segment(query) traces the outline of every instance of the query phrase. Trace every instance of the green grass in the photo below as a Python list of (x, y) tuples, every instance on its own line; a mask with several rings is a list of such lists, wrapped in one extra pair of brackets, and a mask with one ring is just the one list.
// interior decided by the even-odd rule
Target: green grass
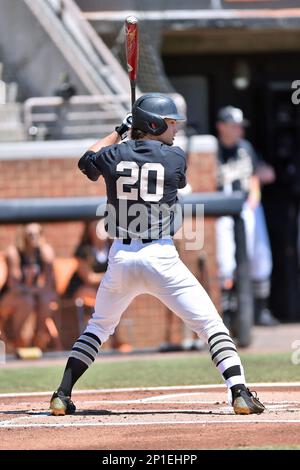
[[(218, 372), (212, 364), (209, 355), (197, 355), (166, 357), (161, 356), (148, 359), (139, 358), (137, 359), (131, 358), (112, 361), (100, 360), (89, 369), (79, 381), (75, 388), (79, 389), (110, 388), (185, 385), (192, 385), (218, 383), (223, 383)], [(65, 366), (48, 366), (42, 367), (39, 363), (36, 367), (8, 368), (0, 369), (0, 393), (15, 392), (45, 391), (52, 390), (59, 384)], [(299, 381), (299, 368), (291, 363), (290, 354), (286, 353), (275, 354), (241, 354), (248, 382), (282, 382)]]

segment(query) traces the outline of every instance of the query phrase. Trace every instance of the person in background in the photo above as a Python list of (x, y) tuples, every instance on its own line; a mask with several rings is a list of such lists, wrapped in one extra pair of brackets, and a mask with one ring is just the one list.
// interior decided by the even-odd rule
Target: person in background
[[(14, 348), (36, 346), (43, 350), (52, 344), (55, 349), (62, 349), (57, 329), (53, 319), (53, 311), (52, 307), (56, 300), (56, 291), (53, 267), (54, 253), (52, 248), (44, 239), (41, 226), (36, 223), (30, 223), (18, 228), (15, 245), (9, 246), (6, 253), (7, 271), (7, 280), (3, 287), (0, 303), (0, 309), (4, 333), (8, 322), (10, 323), (10, 338)], [(26, 325), (28, 319), (34, 312), (34, 326), (28, 329)]]
[[(220, 110), (217, 117), (218, 149), (218, 189), (227, 194), (236, 191), (246, 192), (247, 198), (243, 208), (242, 215), (245, 225), (247, 248), (250, 265), (250, 273), (253, 285), (255, 317), (255, 325), (272, 326), (278, 325), (278, 321), (271, 313), (268, 307), (268, 301), (270, 293), (270, 280), (272, 269), (272, 258), (269, 240), (262, 206), (260, 202), (260, 180), (270, 180), (270, 168), (266, 176), (266, 167), (260, 166), (262, 176), (258, 177), (258, 160), (255, 152), (250, 142), (244, 139), (244, 129), (248, 122), (244, 119), (243, 112), (238, 108), (227, 106)], [(234, 223), (232, 217), (225, 216), (219, 218), (216, 225), (217, 243), (217, 259), (221, 281), (223, 305), (223, 311), (225, 318), (227, 310), (232, 314), (232, 293), (234, 288), (236, 263), (235, 258)]]
[(83, 231), (81, 239), (75, 251), (74, 255), (78, 261), (78, 268), (71, 279), (66, 292), (66, 297), (73, 297), (74, 299), (91, 297), (95, 299), (96, 292), (99, 285), (107, 268), (108, 262), (108, 255), (111, 243), (104, 229), (103, 222), (96, 220), (91, 222), (86, 222)]

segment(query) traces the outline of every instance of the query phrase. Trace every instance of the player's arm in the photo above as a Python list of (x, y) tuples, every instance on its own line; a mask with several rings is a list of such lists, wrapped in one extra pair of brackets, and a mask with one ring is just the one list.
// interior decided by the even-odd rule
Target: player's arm
[(78, 264), (77, 273), (81, 279), (86, 285), (94, 287), (98, 287), (104, 275), (103, 271), (102, 273), (97, 273), (92, 270), (88, 261), (82, 258), (78, 258)]
[(55, 279), (54, 270), (54, 260), (55, 256), (53, 248), (47, 243), (41, 247), (41, 256), (44, 264), (45, 276), (45, 285), (44, 287), (46, 291), (55, 293), (56, 291)]
[(24, 294), (28, 292), (30, 288), (26, 285), (22, 278), (21, 262), (19, 252), (15, 246), (10, 246), (6, 253), (6, 260), (8, 272), (7, 279), (9, 290)]
[(22, 275), (20, 261), (20, 257), (18, 252), (15, 246), (11, 246), (7, 248), (6, 256), (6, 260), (8, 271), (8, 286), (11, 288), (19, 288), (22, 282)]
[(259, 160), (256, 170), (256, 173), (259, 179), (261, 185), (273, 184), (276, 179), (276, 175), (275, 171), (273, 167), (262, 160)]
[(97, 164), (97, 160), (102, 149), (118, 143), (126, 137), (131, 126), (132, 121), (132, 117), (131, 112), (125, 116), (123, 121), (120, 126), (117, 126), (113, 132), (94, 143), (81, 158), (78, 163), (79, 168), (87, 177), (93, 181), (97, 180), (101, 174), (101, 170)]
[(253, 173), (250, 179), (249, 186), (249, 192), (247, 201), (249, 205), (252, 209), (255, 209), (260, 203), (261, 198), (260, 181), (258, 176), (256, 172), (257, 170), (257, 166), (258, 158), (256, 153), (253, 147), (250, 142), (246, 141), (245, 142), (245, 143), (247, 151), (251, 157), (253, 170)]
[(179, 194), (185, 195), (185, 189), (187, 194), (189, 194), (190, 190), (190, 186), (188, 186), (186, 174), (187, 168), (186, 155), (181, 148), (177, 147), (173, 147), (173, 151), (174, 151), (181, 156), (180, 160), (179, 175), (178, 190)]
[(112, 145), (116, 144), (123, 140), (127, 137), (129, 131), (132, 126), (132, 113), (127, 113), (121, 124), (122, 125), (117, 126), (113, 132), (105, 137), (101, 139), (94, 144), (89, 148), (89, 151), (98, 152), (103, 148)]
[(110, 134), (96, 142), (87, 150), (90, 152), (95, 152), (93, 153), (99, 152), (102, 148), (119, 143), (121, 141), (121, 137), (117, 132), (116, 130)]
[(258, 176), (255, 174), (251, 176), (250, 183), (249, 192), (247, 201), (251, 208), (254, 209), (259, 205), (261, 199), (260, 182)]
[(99, 165), (97, 161), (99, 157), (99, 153), (102, 148), (118, 143), (121, 139), (120, 135), (114, 130), (112, 133), (101, 139), (92, 145), (85, 153), (80, 159), (78, 163), (78, 167), (89, 179), (96, 182), (101, 174), (101, 170)]

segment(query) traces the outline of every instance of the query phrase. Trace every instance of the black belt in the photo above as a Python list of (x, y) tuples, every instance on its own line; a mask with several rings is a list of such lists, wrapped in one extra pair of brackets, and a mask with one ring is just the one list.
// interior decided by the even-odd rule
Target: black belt
[(141, 243), (147, 244), (145, 243), (149, 243), (155, 240), (151, 239), (135, 239), (127, 238), (125, 239), (121, 239), (122, 243), (125, 244), (130, 244), (132, 240), (139, 240), (143, 242)]

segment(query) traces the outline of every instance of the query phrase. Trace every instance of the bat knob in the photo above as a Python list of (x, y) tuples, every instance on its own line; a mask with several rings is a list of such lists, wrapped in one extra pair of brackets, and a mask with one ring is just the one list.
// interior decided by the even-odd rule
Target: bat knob
[(134, 16), (128, 16), (126, 19), (126, 23), (133, 24), (134, 24), (138, 23), (138, 19)]

